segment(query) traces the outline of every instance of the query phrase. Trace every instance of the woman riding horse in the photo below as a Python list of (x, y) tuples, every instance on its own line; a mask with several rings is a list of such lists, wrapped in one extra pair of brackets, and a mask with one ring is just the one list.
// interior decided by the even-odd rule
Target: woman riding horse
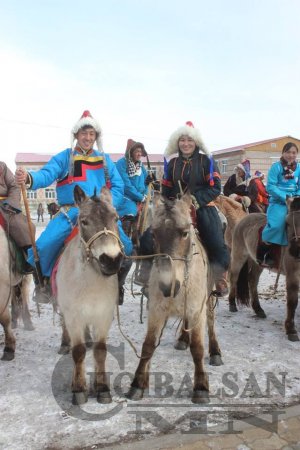
[(298, 154), (298, 148), (295, 143), (289, 142), (284, 145), (282, 151), (282, 155), (279, 161), (273, 164), (268, 174), (267, 191), (270, 196), (269, 205), (267, 212), (267, 223), (262, 233), (262, 238), (264, 242), (259, 251), (258, 259), (266, 265), (271, 266), (275, 263), (272, 253), (276, 246), (288, 246), (286, 230), (286, 219), (287, 211), (286, 198), (300, 196), (300, 164), (296, 161)]
[(192, 195), (194, 206), (196, 210), (196, 225), (202, 242), (207, 252), (209, 260), (213, 268), (216, 285), (217, 294), (220, 296), (227, 294), (227, 286), (225, 278), (225, 274), (229, 265), (229, 253), (224, 241), (222, 226), (215, 206), (212, 202), (221, 194), (221, 185), (219, 169), (216, 163), (203, 144), (199, 131), (195, 128), (191, 122), (187, 122), (185, 126), (178, 128), (171, 136), (165, 154), (167, 157), (178, 153), (178, 156), (170, 160), (162, 183), (162, 193), (169, 198), (175, 198), (183, 192), (189, 191)]

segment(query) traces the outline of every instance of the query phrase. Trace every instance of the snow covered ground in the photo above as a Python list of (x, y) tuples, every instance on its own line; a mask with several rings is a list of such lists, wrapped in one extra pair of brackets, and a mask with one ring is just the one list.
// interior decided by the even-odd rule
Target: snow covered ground
[[(280, 411), (286, 406), (299, 401), (300, 342), (293, 343), (288, 341), (284, 333), (285, 303), (284, 278), (280, 281), (277, 294), (273, 296), (272, 291), (276, 275), (264, 271), (259, 287), (261, 303), (267, 315), (266, 319), (257, 319), (250, 308), (242, 308), (237, 314), (228, 313), (228, 300), (220, 300), (216, 310), (216, 329), (223, 356), (224, 366), (210, 367), (206, 357), (206, 367), (209, 374), (211, 398), (208, 407), (191, 404), (187, 391), (193, 377), (193, 364), (189, 351), (178, 351), (173, 348), (177, 325), (174, 318), (170, 320), (152, 360), (149, 395), (139, 402), (127, 401), (123, 394), (129, 389), (130, 381), (138, 363), (138, 359), (119, 331), (117, 321), (114, 320), (108, 339), (109, 351), (106, 368), (109, 373), (114, 403), (107, 405), (98, 404), (95, 397), (90, 397), (87, 403), (80, 407), (72, 406), (70, 389), (72, 365), (71, 357), (56, 354), (60, 344), (59, 316), (53, 316), (51, 305), (41, 305), (41, 316), (38, 317), (35, 304), (30, 301), (30, 308), (35, 327), (35, 331), (26, 331), (20, 326), (15, 331), (17, 344), (15, 360), (8, 362), (0, 361), (0, 402), (1, 410), (0, 433), (0, 449), (70, 449), (109, 444), (147, 438), (170, 430), (181, 433), (200, 425), (209, 427), (218, 423), (227, 423), (229, 415), (240, 416), (260, 413), (269, 409)], [(132, 297), (128, 281), (124, 305), (120, 307), (122, 330), (132, 341), (140, 352), (146, 328), (146, 307), (143, 314), (144, 323), (140, 324), (140, 296)], [(93, 368), (92, 352), (88, 351), (86, 361), (87, 378), (91, 383)], [(300, 308), (296, 313), (296, 323), (300, 331)], [(0, 351), (3, 351), (3, 333), (0, 329)]]

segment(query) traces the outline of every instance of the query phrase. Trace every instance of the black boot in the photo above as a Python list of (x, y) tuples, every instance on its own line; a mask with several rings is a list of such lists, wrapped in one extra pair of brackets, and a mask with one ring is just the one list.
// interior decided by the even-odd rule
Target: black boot
[(124, 300), (124, 288), (125, 280), (130, 270), (132, 264), (132, 260), (126, 259), (125, 259), (122, 264), (120, 269), (118, 273), (119, 291), (119, 297), (118, 304), (121, 305), (123, 304)]

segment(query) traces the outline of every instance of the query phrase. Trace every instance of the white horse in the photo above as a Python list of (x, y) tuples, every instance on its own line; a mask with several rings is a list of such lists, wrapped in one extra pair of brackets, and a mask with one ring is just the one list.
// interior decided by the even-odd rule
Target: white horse
[[(21, 299), (22, 315), (25, 329), (33, 330), (33, 326), (31, 320), (28, 308), (29, 293), (31, 277), (29, 274), (25, 276), (15, 271), (15, 257), (13, 248), (10, 248), (9, 241), (3, 228), (0, 225), (0, 246), (1, 250), (0, 267), (0, 323), (3, 327), (5, 335), (5, 345), (2, 360), (10, 361), (14, 358), (16, 342), (12, 329), (12, 322), (10, 308), (12, 301), (16, 299), (16, 295)], [(19, 291), (17, 295), (17, 290)]]
[(221, 354), (214, 328), (214, 312), (213, 301), (210, 293), (213, 287), (213, 280), (206, 253), (196, 234), (195, 230), (191, 222), (190, 211), (192, 200), (190, 195), (186, 194), (179, 200), (171, 201), (157, 194), (154, 198), (152, 229), (156, 256), (151, 270), (149, 285), (148, 331), (142, 349), (142, 355), (127, 397), (131, 399), (138, 400), (142, 398), (144, 390), (148, 387), (150, 361), (155, 349), (158, 345), (165, 325), (169, 317), (173, 315), (181, 317), (185, 326), (185, 333), (190, 337), (190, 346), (195, 368), (192, 401), (198, 403), (208, 401), (209, 384), (207, 375), (204, 368), (204, 338), (206, 323), (208, 327), (210, 364), (215, 365), (222, 364)]
[(63, 333), (62, 345), (66, 345), (66, 337), (68, 333), (71, 342), (73, 359), (75, 364), (72, 383), (73, 399), (73, 404), (80, 404), (87, 401), (88, 393), (85, 376), (84, 361), (86, 352), (85, 331), (91, 325), (93, 332), (95, 367), (95, 388), (98, 403), (107, 403), (111, 401), (111, 397), (105, 374), (106, 340), (113, 318), (115, 306), (118, 298), (118, 273), (123, 259), (122, 246), (119, 237), (117, 221), (118, 217), (116, 211), (112, 205), (111, 193), (106, 187), (102, 188), (100, 197), (87, 197), (80, 187), (76, 186), (74, 190), (75, 201), (79, 208), (79, 216), (78, 221), (79, 233), (68, 245), (63, 253), (58, 266), (57, 277), (57, 301), (63, 316), (67, 332)]

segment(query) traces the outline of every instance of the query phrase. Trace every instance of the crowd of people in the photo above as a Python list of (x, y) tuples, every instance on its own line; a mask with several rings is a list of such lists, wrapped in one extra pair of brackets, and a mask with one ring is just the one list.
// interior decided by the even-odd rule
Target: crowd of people
[[(46, 165), (38, 171), (28, 171), (23, 167), (18, 167), (14, 176), (4, 162), (0, 163), (0, 210), (10, 235), (27, 256), (26, 271), (35, 273), (35, 263), (31, 240), (26, 219), (21, 211), (20, 198), (20, 187), (23, 183), (29, 189), (45, 188), (56, 182), (57, 201), (60, 207), (59, 213), (48, 224), (36, 242), (36, 247), (39, 257), (43, 277), (48, 281), (56, 260), (67, 238), (76, 224), (79, 210), (74, 203), (73, 193), (75, 185), (79, 185), (88, 196), (99, 195), (102, 186), (108, 186), (111, 192), (114, 206), (123, 222), (119, 221), (119, 233), (127, 256), (133, 253), (133, 245), (128, 231), (133, 222), (137, 220), (140, 209), (147, 197), (149, 183), (156, 180), (152, 173), (148, 173), (142, 162), (142, 158), (148, 156), (143, 143), (128, 139), (124, 156), (115, 163), (110, 158), (109, 154), (103, 152), (101, 127), (87, 110), (72, 127), (72, 138), (70, 147), (53, 156)], [(225, 280), (230, 258), (228, 249), (224, 241), (222, 226), (216, 209), (213, 202), (222, 192), (221, 179), (217, 163), (204, 145), (199, 130), (188, 121), (185, 125), (175, 130), (170, 137), (164, 156), (169, 159), (161, 183), (162, 194), (173, 199), (187, 191), (191, 193), (196, 214), (196, 226), (214, 272), (217, 295), (225, 295), (227, 288)], [(285, 199), (287, 195), (292, 196), (300, 195), (300, 167), (297, 161), (298, 149), (295, 144), (289, 143), (284, 146), (281, 159), (270, 168), (266, 187), (264, 183), (264, 174), (257, 169), (251, 177), (249, 161), (240, 162), (224, 185), (223, 194), (239, 202), (250, 212), (260, 212), (267, 213), (267, 224), (263, 232), (264, 244), (262, 260), (272, 244), (287, 245), (285, 226), (285, 217), (287, 210)], [(124, 293), (123, 285), (131, 264), (126, 264), (119, 277), (120, 291), (120, 304)], [(39, 280), (35, 276), (37, 302), (39, 295)]]

